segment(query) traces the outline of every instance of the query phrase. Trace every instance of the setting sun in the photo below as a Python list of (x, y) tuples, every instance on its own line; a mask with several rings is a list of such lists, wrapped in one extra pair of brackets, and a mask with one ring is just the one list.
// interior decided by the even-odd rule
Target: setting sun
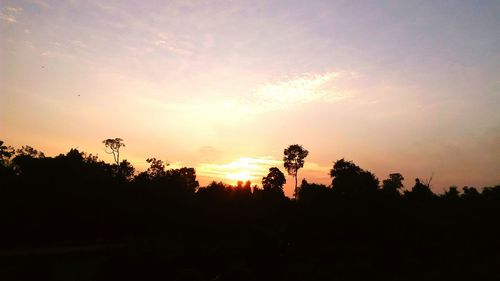
[(220, 181), (226, 182), (231, 184), (235, 184), (239, 181), (244, 181), (242, 182), (250, 181), (254, 184), (260, 184), (260, 179), (267, 174), (269, 168), (277, 165), (281, 165), (281, 162), (271, 157), (243, 157), (228, 163), (224, 163), (220, 164), (216, 163), (203, 163), (199, 165), (197, 172), (200, 176), (204, 176)]
[(239, 171), (241, 172), (233, 173), (227, 173), (226, 177), (230, 182), (228, 183), (234, 184), (240, 181), (244, 182), (249, 181), (253, 182), (255, 177), (250, 175), (249, 172), (250, 171)]

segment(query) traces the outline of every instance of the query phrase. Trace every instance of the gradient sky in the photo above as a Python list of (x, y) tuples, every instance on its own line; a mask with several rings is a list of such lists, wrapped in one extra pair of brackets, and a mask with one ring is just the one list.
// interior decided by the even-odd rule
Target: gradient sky
[[(31, 145), (51, 156), (76, 147), (111, 162), (112, 157), (104, 153), (102, 139), (120, 137), (126, 141), (121, 154), (139, 169), (146, 169), (146, 158), (155, 157), (172, 163), (171, 167), (194, 166), (203, 185), (213, 179), (229, 182), (249, 178), (256, 184), (268, 168), (275, 165), (284, 171), (281, 160), (283, 151), (289, 144), (300, 143), (311, 152), (298, 176), (314, 182), (330, 183), (328, 173), (334, 161), (344, 157), (373, 172), (382, 180), (391, 172), (402, 172), (410, 189), (416, 176), (427, 180), (433, 173), (432, 187), (437, 193), (452, 185), (492, 186), (500, 182), (500, 1), (145, 1), (10, 1), (0, 0), (0, 138), (12, 146)], [(286, 195), (293, 194), (292, 178), (288, 177)]]

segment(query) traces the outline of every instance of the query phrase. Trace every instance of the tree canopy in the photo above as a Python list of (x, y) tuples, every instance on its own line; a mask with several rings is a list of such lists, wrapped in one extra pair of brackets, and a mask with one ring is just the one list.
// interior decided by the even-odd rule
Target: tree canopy
[(288, 174), (293, 176), (295, 179), (295, 193), (297, 193), (297, 184), (298, 170), (304, 166), (304, 160), (307, 156), (309, 152), (300, 145), (298, 144), (294, 144), (287, 147), (284, 151), (284, 156), (283, 160), (285, 169), (287, 170)]

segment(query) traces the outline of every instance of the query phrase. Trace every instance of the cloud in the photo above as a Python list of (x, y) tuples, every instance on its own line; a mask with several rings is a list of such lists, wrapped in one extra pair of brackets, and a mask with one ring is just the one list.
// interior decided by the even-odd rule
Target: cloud
[(193, 53), (192, 48), (193, 50), (193, 46), (191, 42), (187, 40), (180, 40), (177, 38), (172, 38), (172, 36), (169, 36), (164, 33), (160, 33), (156, 36), (158, 37), (154, 42), (153, 40), (153, 45), (166, 50), (172, 53), (179, 55), (190, 55)]
[(71, 44), (77, 47), (82, 48), (87, 48), (87, 45), (83, 42), (79, 40), (74, 40), (70, 42), (72, 43)]
[(335, 79), (343, 74), (339, 72), (328, 72), (324, 74), (304, 74), (297, 77), (289, 78), (259, 86), (253, 91), (252, 95), (260, 107), (266, 110), (284, 109), (293, 107), (302, 104), (317, 101), (332, 102), (344, 99), (350, 95), (337, 91), (332, 82)]
[(14, 7), (6, 7), (1, 10), (0, 11), (0, 19), (5, 21), (9, 23), (16, 23), (17, 21), (17, 16), (22, 12), (22, 8)]

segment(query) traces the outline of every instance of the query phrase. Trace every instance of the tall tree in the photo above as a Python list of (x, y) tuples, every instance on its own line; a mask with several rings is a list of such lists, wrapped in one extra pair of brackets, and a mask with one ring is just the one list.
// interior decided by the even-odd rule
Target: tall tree
[(287, 170), (288, 174), (293, 176), (295, 179), (295, 183), (294, 196), (298, 195), (297, 194), (297, 180), (298, 170), (303, 167), (304, 163), (304, 159), (308, 156), (308, 151), (301, 146), (302, 145), (294, 144), (284, 150), (284, 156), (283, 160), (284, 162), (284, 166)]
[(112, 139), (107, 139), (102, 142), (105, 146), (105, 152), (113, 155), (116, 165), (120, 165), (119, 157), (120, 159), (120, 148), (125, 146), (124, 142), (123, 144), (123, 139), (119, 138), (116, 138)]

